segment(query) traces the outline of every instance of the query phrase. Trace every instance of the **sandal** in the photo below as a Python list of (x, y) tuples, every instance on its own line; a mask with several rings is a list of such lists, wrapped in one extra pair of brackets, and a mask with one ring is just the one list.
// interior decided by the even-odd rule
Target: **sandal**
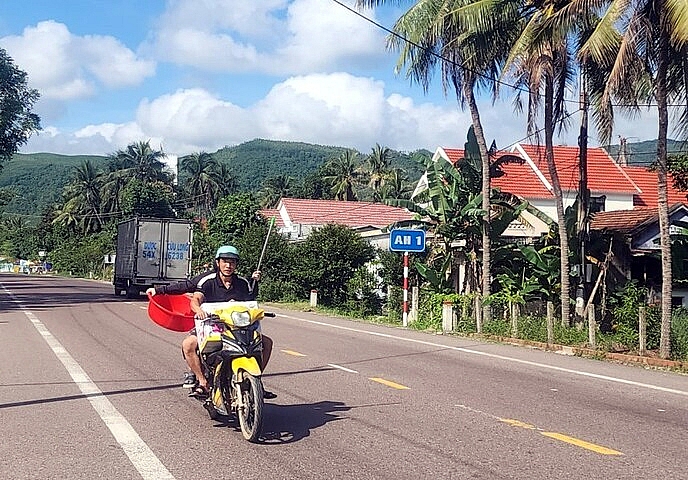
[(200, 399), (203, 399), (208, 397), (208, 391), (205, 387), (198, 385), (193, 389), (192, 389), (188, 396)]

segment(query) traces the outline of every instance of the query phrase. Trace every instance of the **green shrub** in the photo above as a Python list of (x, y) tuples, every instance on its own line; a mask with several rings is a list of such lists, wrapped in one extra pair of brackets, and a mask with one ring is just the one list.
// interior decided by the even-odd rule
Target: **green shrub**
[(519, 339), (520, 338), (546, 343), (547, 341), (547, 331), (546, 318), (535, 316), (530, 316), (519, 317), (518, 324)]
[(403, 288), (394, 286), (389, 289), (389, 293), (386, 299), (384, 306), (385, 312), (389, 321), (395, 323), (402, 323), (403, 307)]
[(688, 360), (688, 309), (684, 308), (677, 308), (672, 315), (671, 338), (671, 358), (677, 360)]
[(511, 327), (510, 322), (506, 321), (502, 317), (498, 318), (494, 318), (489, 322), (485, 323), (483, 326), (483, 332), (484, 334), (500, 336), (511, 336)]
[(345, 306), (346, 310), (358, 316), (363, 317), (375, 316), (381, 314), (382, 300), (378, 294), (378, 285), (374, 273), (364, 266), (357, 269), (353, 277), (349, 281), (347, 285), (347, 300)]

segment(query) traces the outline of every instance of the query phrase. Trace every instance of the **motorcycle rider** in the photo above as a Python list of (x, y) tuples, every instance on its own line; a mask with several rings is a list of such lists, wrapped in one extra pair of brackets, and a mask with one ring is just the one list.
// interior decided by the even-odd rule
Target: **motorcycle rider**
[[(215, 257), (215, 270), (204, 275), (198, 280), (191, 301), (191, 309), (199, 319), (206, 319), (208, 315), (201, 307), (204, 302), (248, 301), (255, 300), (257, 284), (237, 275), (235, 271), (240, 258), (238, 250), (234, 247), (229, 245), (225, 245), (218, 248)], [(201, 397), (208, 395), (208, 382), (202, 372), (200, 360), (197, 350), (198, 340), (194, 330), (182, 341), (182, 350), (187, 363), (198, 381), (198, 385), (189, 395)], [(261, 368), (265, 369), (270, 357), (273, 341), (263, 334), (263, 355)], [(266, 391), (265, 398), (272, 398), (277, 397), (274, 393)], [(261, 272), (254, 272), (254, 279), (259, 278)]]

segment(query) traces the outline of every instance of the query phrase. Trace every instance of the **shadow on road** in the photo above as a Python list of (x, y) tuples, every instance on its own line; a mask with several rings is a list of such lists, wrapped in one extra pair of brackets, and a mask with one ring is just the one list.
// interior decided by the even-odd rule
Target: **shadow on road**
[(173, 389), (179, 389), (179, 381), (174, 383), (165, 385), (126, 389), (107, 391), (95, 394), (79, 394), (56, 397), (37, 399), (6, 403), (0, 403), (0, 410), (9, 408), (60, 402), (82, 399), (86, 399), (90, 397), (105, 396), (134, 393)]
[[(80, 304), (105, 303), (119, 303), (127, 301), (140, 302), (148, 302), (147, 296), (141, 295), (135, 299), (128, 299), (123, 296), (115, 296), (111, 286), (107, 284), (75, 279), (78, 285), (68, 282), (69, 279), (57, 278), (48, 275), (42, 276), (25, 276), (9, 274), (1, 274), (0, 279), (0, 284), (12, 293), (13, 297), (24, 306), (33, 310), (43, 310), (71, 306)], [(0, 287), (0, 312), (16, 310), (21, 307), (14, 301)]]
[(265, 404), (265, 416), (263, 432), (260, 443), (267, 444), (283, 444), (298, 441), (310, 435), (311, 430), (322, 426), (329, 422), (342, 419), (337, 413), (349, 411), (350, 407), (346, 406), (343, 402), (333, 401), (322, 401), (309, 404), (282, 405), (270, 404)]

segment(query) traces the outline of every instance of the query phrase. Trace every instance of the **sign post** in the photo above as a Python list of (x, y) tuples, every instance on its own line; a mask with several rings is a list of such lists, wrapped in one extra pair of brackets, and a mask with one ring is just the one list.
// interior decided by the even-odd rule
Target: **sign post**
[(390, 231), (389, 246), (390, 251), (397, 252), (403, 252), (403, 310), (402, 323), (404, 327), (408, 326), (408, 278), (409, 252), (414, 252), (419, 253), (425, 251), (425, 231), (416, 229), (394, 229)]

